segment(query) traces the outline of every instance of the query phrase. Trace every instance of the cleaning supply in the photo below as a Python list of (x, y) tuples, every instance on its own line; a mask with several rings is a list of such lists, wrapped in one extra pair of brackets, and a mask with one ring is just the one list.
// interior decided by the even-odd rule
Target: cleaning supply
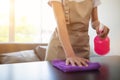
[[(100, 38), (98, 34), (94, 39), (94, 50), (96, 53), (97, 54), (102, 56), (107, 54), (109, 52), (110, 48), (110, 40), (108, 36), (104, 39)], [(101, 34), (103, 30), (104, 29), (104, 25), (102, 24), (100, 24), (99, 31)]]
[(64, 72), (72, 72), (85, 71), (90, 71), (99, 70), (100, 66), (101, 67), (100, 63), (96, 62), (89, 62), (87, 67), (85, 66), (80, 66), (82, 67), (78, 66), (73, 66), (69, 64), (70, 65), (66, 65), (66, 64), (65, 60), (53, 60), (52, 63), (53, 66), (60, 70)]

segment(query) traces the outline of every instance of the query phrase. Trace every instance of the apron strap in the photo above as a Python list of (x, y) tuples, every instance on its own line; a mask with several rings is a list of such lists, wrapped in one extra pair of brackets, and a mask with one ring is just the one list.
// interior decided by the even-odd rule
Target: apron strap
[(70, 24), (70, 14), (69, 16), (70, 11), (69, 4), (69, 0), (62, 0), (62, 2), (64, 6), (65, 14), (66, 24)]

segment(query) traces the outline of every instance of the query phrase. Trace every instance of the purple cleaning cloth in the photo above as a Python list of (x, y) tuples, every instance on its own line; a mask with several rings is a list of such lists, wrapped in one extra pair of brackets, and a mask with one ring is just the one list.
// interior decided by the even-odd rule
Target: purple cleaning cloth
[(64, 60), (53, 60), (52, 63), (53, 66), (59, 69), (64, 72), (74, 72), (83, 71), (87, 71), (98, 70), (100, 68), (100, 64), (96, 62), (97, 63), (93, 62), (95, 63), (89, 62), (87, 67), (83, 66), (81, 67), (77, 66), (67, 65), (66, 64)]

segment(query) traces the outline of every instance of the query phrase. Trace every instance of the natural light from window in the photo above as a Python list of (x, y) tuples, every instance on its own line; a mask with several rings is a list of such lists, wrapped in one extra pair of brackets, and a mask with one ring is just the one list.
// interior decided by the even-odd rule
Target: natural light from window
[(54, 19), (52, 10), (48, 4), (48, 0), (0, 0), (0, 42), (9, 42), (26, 43), (48, 43), (48, 42), (53, 31), (56, 26), (55, 20)]

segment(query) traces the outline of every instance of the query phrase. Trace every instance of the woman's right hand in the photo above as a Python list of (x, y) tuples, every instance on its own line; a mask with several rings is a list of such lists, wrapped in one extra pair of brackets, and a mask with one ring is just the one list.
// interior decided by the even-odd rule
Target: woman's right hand
[(88, 64), (86, 64), (90, 61), (87, 59), (75, 56), (72, 57), (67, 57), (66, 60), (66, 65), (72, 64), (70, 65), (75, 66), (76, 66), (76, 65), (81, 67), (82, 66), (86, 66), (87, 68)]

